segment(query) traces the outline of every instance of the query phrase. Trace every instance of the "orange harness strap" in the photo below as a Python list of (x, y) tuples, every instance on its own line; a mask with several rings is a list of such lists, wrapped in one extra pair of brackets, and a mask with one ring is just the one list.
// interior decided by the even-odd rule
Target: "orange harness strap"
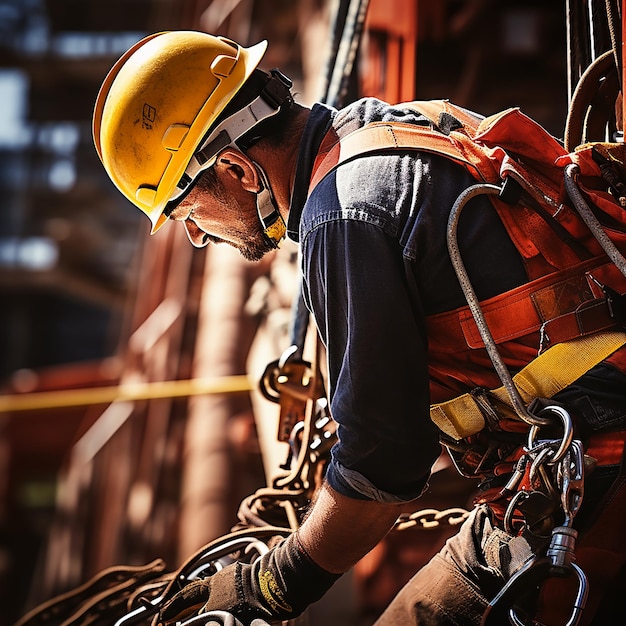
[(398, 123), (375, 122), (361, 128), (339, 139), (331, 132), (326, 135), (314, 164), (309, 190), (309, 194), (329, 172), (338, 166), (354, 158), (386, 150), (417, 150), (445, 156), (463, 165), (474, 172), (474, 176), (480, 180), (484, 179), (481, 173), (487, 174), (490, 182), (499, 181), (498, 170), (479, 167), (479, 163), (485, 163), (485, 159), (475, 157), (452, 137), (433, 130), (429, 127)]
[[(603, 284), (619, 286), (624, 284), (624, 279), (616, 266), (605, 257), (592, 259), (562, 271), (553, 273), (482, 302), (481, 308), (494, 340), (498, 344), (516, 339), (534, 332), (542, 331), (544, 338), (542, 348), (617, 326), (607, 302), (594, 279)], [(455, 352), (468, 348), (483, 348), (484, 344), (470, 310), (467, 306), (458, 309), (427, 317), (429, 339), (432, 349), (441, 352)]]

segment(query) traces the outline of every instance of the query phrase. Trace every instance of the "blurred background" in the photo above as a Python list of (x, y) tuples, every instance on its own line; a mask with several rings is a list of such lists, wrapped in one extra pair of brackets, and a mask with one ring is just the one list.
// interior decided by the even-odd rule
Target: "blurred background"
[[(265, 484), (288, 452), (275, 440), (276, 406), (260, 396), (254, 385), (268, 363), (290, 346), (291, 303), (297, 288), (297, 251), (288, 243), (264, 262), (252, 265), (222, 246), (192, 250), (181, 227), (172, 224), (150, 238), (148, 221), (115, 190), (102, 169), (92, 143), (90, 121), (97, 90), (111, 65), (129, 46), (152, 31), (194, 29), (228, 36), (245, 45), (270, 40), (263, 68), (279, 67), (294, 80), (299, 101), (307, 105), (319, 99), (338, 105), (368, 94), (392, 101), (443, 97), (487, 115), (516, 105), (560, 138), (563, 134), (569, 94), (565, 0), (372, 0), (360, 3), (335, 0), (0, 0), (0, 577), (0, 626), (10, 625), (27, 609), (82, 582), (110, 564), (141, 564), (161, 556), (173, 568), (200, 546), (232, 528), (240, 499)], [(413, 563), (439, 547), (444, 535), (433, 533), (420, 554), (390, 548), (356, 570), (350, 593), (355, 623), (368, 623), (410, 572)], [(182, 386), (176, 396), (123, 398), (121, 389), (163, 381), (218, 377), (226, 381), (237, 374), (250, 376), (251, 388), (200, 395)], [(365, 18), (357, 53), (352, 58), (334, 45), (342, 14), (357, 7)], [(464, 507), (467, 494), (454, 480), (441, 486), (444, 500)], [(344, 73), (339, 84), (332, 72)]]

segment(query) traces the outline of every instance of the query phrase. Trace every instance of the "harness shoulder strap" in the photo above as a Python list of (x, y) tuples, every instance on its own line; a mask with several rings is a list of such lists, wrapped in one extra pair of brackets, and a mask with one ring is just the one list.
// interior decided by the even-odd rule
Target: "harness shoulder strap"
[(319, 152), (315, 162), (309, 188), (309, 195), (323, 178), (338, 166), (355, 158), (387, 150), (419, 150), (446, 156), (464, 165), (468, 168), (475, 169), (473, 163), (463, 152), (459, 145), (450, 137), (428, 127), (397, 123), (376, 122), (367, 125), (351, 133), (340, 139), (335, 137), (335, 141), (323, 151)]
[(309, 187), (309, 195), (323, 178), (339, 165), (358, 157), (386, 150), (417, 150), (447, 157), (466, 167), (470, 173), (477, 181), (496, 182), (500, 180), (498, 162), (489, 158), (488, 149), (475, 143), (472, 138), (481, 130), (484, 120), (468, 111), (443, 100), (405, 102), (400, 107), (415, 109), (431, 122), (430, 127), (398, 122), (374, 122), (366, 125), (339, 139), (333, 128), (324, 139), (315, 161)]
[(403, 107), (413, 109), (428, 119), (434, 127), (445, 134), (450, 134), (451, 131), (462, 128), (469, 136), (474, 137), (478, 132), (485, 118), (459, 106), (452, 103), (448, 100), (427, 100), (425, 101), (411, 101), (400, 104), (399, 107)]

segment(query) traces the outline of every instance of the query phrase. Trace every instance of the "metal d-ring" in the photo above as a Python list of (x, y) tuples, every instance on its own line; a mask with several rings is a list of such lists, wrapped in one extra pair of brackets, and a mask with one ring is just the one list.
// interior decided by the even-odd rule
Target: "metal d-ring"
[(551, 423), (549, 419), (540, 417), (530, 413), (525, 405), (508, 369), (502, 359), (492, 335), (489, 329), (460, 254), (457, 237), (458, 223), (462, 209), (474, 198), (480, 195), (500, 195), (502, 188), (496, 185), (487, 183), (480, 183), (469, 187), (460, 194), (452, 207), (448, 221), (447, 232), (447, 245), (452, 264), (488, 354), (501, 381), (510, 399), (512, 407), (521, 420), (532, 426), (545, 426)]

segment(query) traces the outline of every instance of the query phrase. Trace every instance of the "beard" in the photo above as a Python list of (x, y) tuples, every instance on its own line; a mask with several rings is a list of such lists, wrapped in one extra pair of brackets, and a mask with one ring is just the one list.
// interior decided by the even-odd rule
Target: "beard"
[(247, 236), (243, 237), (243, 242), (240, 244), (232, 244), (247, 261), (256, 262), (260, 261), (265, 255), (277, 248), (264, 233), (259, 225), (254, 230), (251, 235), (248, 230)]
[(259, 217), (254, 210), (247, 211), (240, 207), (236, 199), (230, 195), (212, 168), (204, 172), (198, 183), (199, 189), (206, 193), (211, 194), (213, 198), (222, 208), (223, 215), (231, 220), (230, 237), (226, 240), (207, 234), (206, 239), (213, 243), (227, 243), (236, 249), (247, 261), (258, 262), (267, 254), (277, 248), (274, 244), (265, 234)]
[(231, 229), (230, 233), (232, 237), (226, 239), (205, 233), (203, 241), (203, 246), (209, 243), (214, 244), (226, 244), (236, 249), (247, 261), (258, 262), (270, 252), (274, 251), (277, 247), (263, 232), (260, 222), (246, 225), (242, 222)]

